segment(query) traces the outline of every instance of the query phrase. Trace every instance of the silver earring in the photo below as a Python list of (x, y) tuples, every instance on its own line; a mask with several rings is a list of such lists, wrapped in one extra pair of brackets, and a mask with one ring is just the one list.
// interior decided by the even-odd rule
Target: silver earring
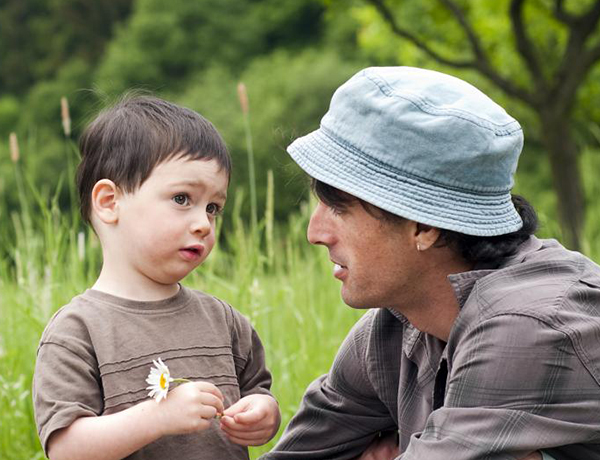
[(416, 248), (418, 252), (421, 252), (422, 250), (421, 246), (419, 242), (417, 242)]

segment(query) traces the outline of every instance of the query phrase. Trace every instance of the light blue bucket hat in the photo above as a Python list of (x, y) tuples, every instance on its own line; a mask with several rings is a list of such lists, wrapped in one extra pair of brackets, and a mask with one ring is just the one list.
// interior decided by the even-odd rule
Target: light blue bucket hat
[(337, 89), (318, 130), (296, 140), (287, 149), (294, 161), (312, 177), (396, 215), (421, 223), (469, 235), (494, 236), (513, 232), (521, 228), (522, 220), (512, 204), (510, 191), (514, 183), (513, 177), (523, 144), (523, 134), (519, 123), (482, 92), (462, 80), (439, 72), (409, 67), (373, 67), (362, 70)]

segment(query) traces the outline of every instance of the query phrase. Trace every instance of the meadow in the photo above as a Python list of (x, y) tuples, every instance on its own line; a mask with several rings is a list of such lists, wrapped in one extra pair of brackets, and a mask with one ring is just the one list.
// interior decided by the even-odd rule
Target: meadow
[[(305, 232), (313, 202), (309, 201), (299, 205), (285, 222), (274, 222), (273, 207), (277, 194), (286, 190), (273, 190), (273, 181), (269, 179), (265, 214), (250, 223), (240, 217), (242, 208), (247, 205), (243, 192), (236, 194), (236, 202), (228, 204), (232, 225), (222, 232), (220, 242), (204, 265), (184, 279), (184, 284), (207, 291), (227, 301), (249, 317), (263, 340), (267, 353), (268, 364), (274, 376), (273, 391), (280, 403), (283, 417), (282, 429), (293, 414), (308, 383), (327, 370), (341, 341), (362, 312), (344, 306), (339, 294), (339, 283), (331, 276), (332, 268), (325, 249), (311, 246), (306, 242)], [(43, 459), (33, 420), (30, 388), (38, 340), (47, 321), (57, 309), (93, 283), (101, 263), (100, 249), (92, 231), (82, 226), (75, 206), (66, 210), (59, 207), (59, 191), (64, 187), (70, 190), (75, 157), (71, 145), (66, 145), (65, 174), (56, 179), (55, 188), (41, 190), (30, 180), (28, 171), (18, 160), (13, 163), (18, 206), (10, 210), (0, 202), (0, 458), (4, 460), (22, 460)], [(548, 181), (548, 166), (542, 159), (524, 160), (523, 169), (517, 179), (516, 190), (529, 198), (538, 209), (542, 223), (539, 236), (561, 238), (554, 211), (556, 198)], [(584, 251), (594, 259), (600, 261), (600, 207), (595, 199), (600, 192), (595, 172), (600, 171), (600, 151), (586, 150), (581, 158), (589, 205)], [(251, 457), (256, 458), (271, 447), (276, 439), (268, 445), (251, 449)]]

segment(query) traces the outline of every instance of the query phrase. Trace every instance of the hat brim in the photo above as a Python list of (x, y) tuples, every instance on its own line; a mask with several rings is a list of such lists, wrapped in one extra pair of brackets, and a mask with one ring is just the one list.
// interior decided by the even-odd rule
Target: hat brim
[(346, 145), (342, 145), (321, 129), (319, 129), (294, 141), (287, 150), (296, 163), (310, 176), (325, 183), (396, 215), (424, 224), (469, 235), (480, 236), (495, 236), (514, 232), (522, 228), (522, 221), (515, 209), (511, 199), (510, 191), (495, 193), (469, 193), (468, 191), (452, 189), (398, 170), (394, 170), (363, 153)]

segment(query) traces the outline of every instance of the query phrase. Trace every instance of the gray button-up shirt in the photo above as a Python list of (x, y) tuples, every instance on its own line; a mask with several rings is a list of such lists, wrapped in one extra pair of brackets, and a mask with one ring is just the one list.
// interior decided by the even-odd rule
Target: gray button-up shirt
[(386, 309), (369, 310), (358, 322), (343, 343), (329, 373), (310, 384), (299, 409), (273, 451), (263, 456), (262, 460), (350, 459), (361, 453), (380, 432), (399, 430), (400, 460), (516, 460), (535, 450), (544, 450), (559, 460), (600, 460), (600, 267), (578, 253), (567, 251), (555, 241), (530, 238), (515, 255), (494, 270), (477, 270), (449, 276), (461, 308), (447, 343), (417, 330), (401, 315)]

